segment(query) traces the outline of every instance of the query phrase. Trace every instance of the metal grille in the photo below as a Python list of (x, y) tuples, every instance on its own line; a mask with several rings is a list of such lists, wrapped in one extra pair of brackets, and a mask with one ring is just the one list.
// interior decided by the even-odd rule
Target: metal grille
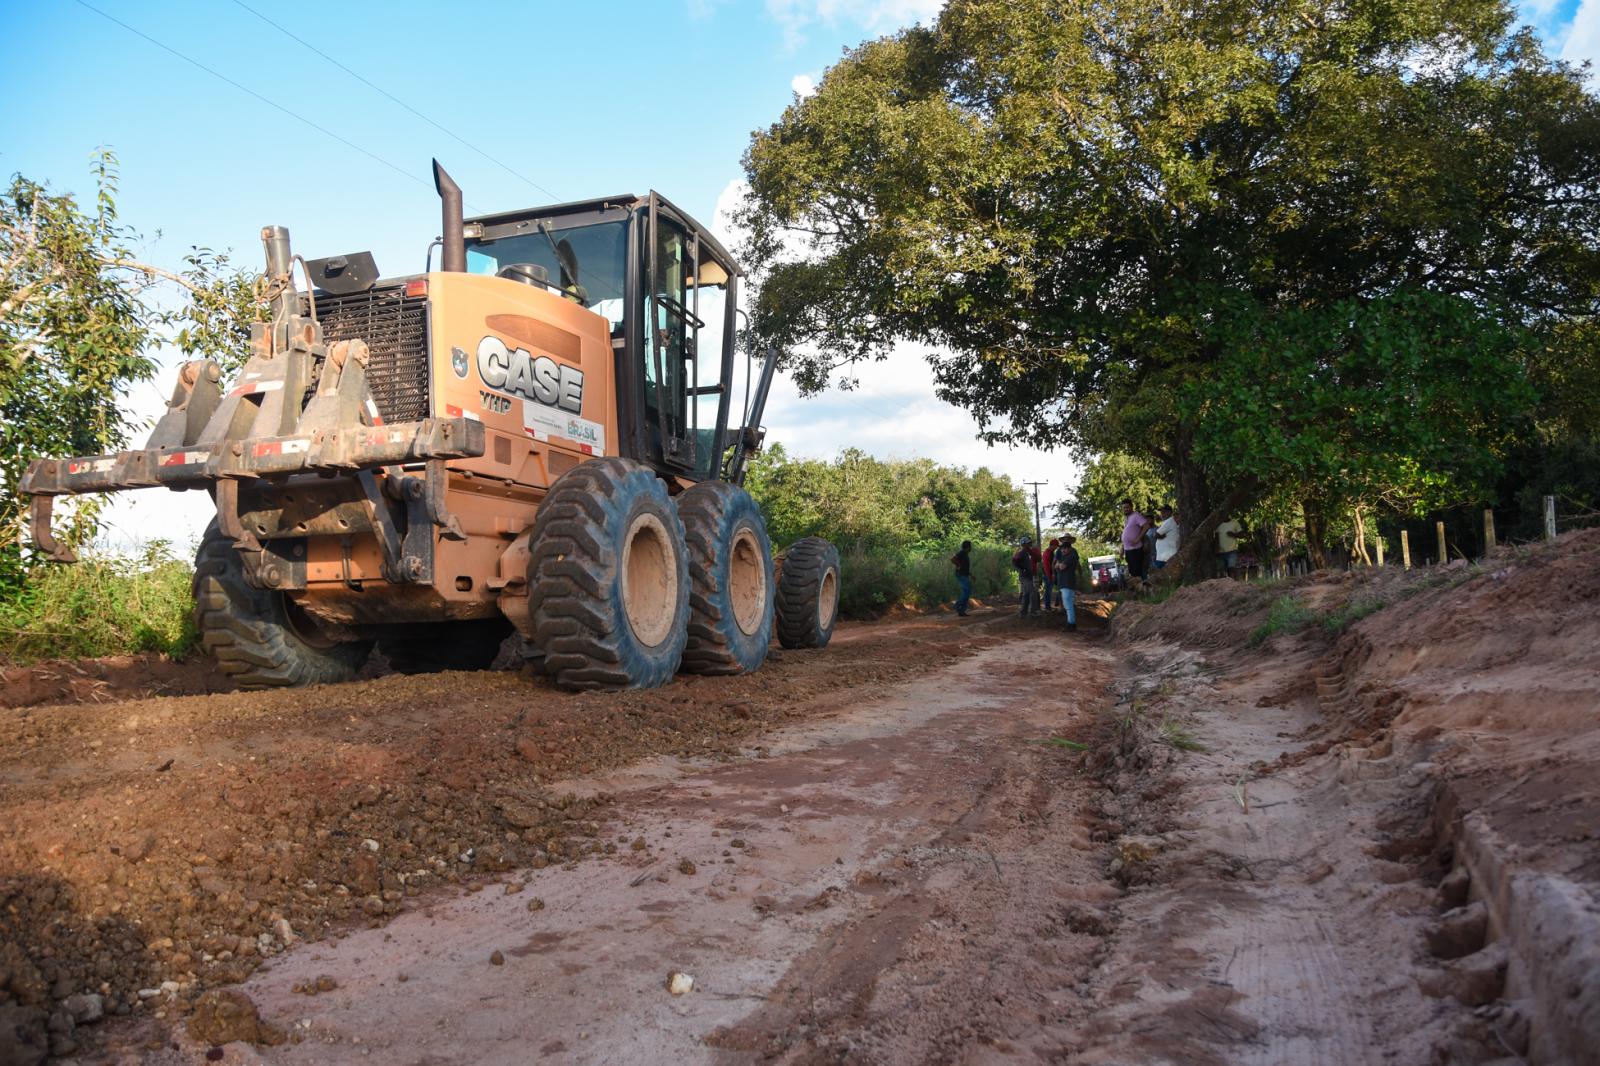
[(316, 298), (316, 309), (326, 343), (359, 338), (365, 341), (371, 354), (367, 377), (373, 397), (385, 422), (409, 422), (429, 417), (429, 368), (425, 297), (405, 298), (403, 287), (382, 287), (359, 293), (336, 295), (320, 292)]

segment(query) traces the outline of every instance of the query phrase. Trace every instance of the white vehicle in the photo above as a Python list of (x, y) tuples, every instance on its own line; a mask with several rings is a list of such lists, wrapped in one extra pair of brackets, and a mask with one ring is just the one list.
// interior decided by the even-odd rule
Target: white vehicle
[(1113, 555), (1088, 558), (1088, 564), (1091, 589), (1097, 591), (1118, 590), (1125, 589), (1127, 585), (1127, 572), (1119, 558)]

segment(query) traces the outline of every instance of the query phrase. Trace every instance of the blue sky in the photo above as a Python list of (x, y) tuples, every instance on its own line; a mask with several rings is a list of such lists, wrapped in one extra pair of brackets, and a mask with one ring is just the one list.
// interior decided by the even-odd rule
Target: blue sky
[[(426, 245), (438, 233), (438, 208), (427, 165), (437, 155), (464, 188), (470, 213), (655, 188), (709, 224), (732, 201), (749, 132), (768, 124), (849, 45), (935, 14), (939, 0), (666, 0), (644, 3), (329, 4), (290, 0), (175, 0), (161, 4), (123, 0), (0, 0), (0, 86), (9, 105), (0, 114), (0, 167), (74, 192), (89, 190), (88, 155), (98, 145), (112, 146), (120, 158), (122, 219), (152, 238), (141, 254), (155, 264), (175, 267), (192, 244), (232, 250), (239, 261), (256, 266), (260, 225), (287, 224), (298, 251), (313, 256), (370, 248), (387, 274), (420, 270)], [(934, 399), (926, 366), (916, 351), (863, 371), (860, 390), (804, 400), (780, 385), (767, 420), (774, 437), (799, 454), (824, 455), (846, 445), (897, 458), (919, 455), (1051, 483), (1044, 497), (1058, 499), (1076, 476), (1066, 454), (983, 446), (965, 414)], [(114, 514), (114, 543), (167, 535), (183, 544), (204, 524), (208, 503), (201, 494), (125, 493)], [(1573, 60), (1600, 56), (1600, 0), (1542, 0), (1520, 8), (1553, 47)], [(158, 412), (170, 374), (131, 397), (137, 412)], [(259, 18), (251, 8), (333, 58), (325, 58)], [(404, 102), (399, 105), (343, 68)]]

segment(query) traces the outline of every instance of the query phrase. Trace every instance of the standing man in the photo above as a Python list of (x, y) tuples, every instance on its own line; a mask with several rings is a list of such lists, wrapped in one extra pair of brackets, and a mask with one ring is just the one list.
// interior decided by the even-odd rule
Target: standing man
[(1075, 597), (1080, 569), (1079, 554), (1074, 547), (1075, 539), (1071, 534), (1064, 534), (1054, 556), (1055, 580), (1060, 592), (1061, 602), (1066, 615), (1067, 629), (1072, 632), (1076, 630)]
[(1020, 590), (1020, 616), (1025, 617), (1038, 611), (1037, 574), (1039, 567), (1040, 555), (1037, 549), (1033, 547), (1031, 537), (1024, 536), (1012, 558), (1012, 562), (1018, 573)]
[(1148, 572), (1148, 562), (1144, 544), (1144, 535), (1151, 525), (1150, 520), (1136, 509), (1131, 499), (1126, 499), (1121, 502), (1126, 521), (1121, 536), (1121, 543), (1128, 568), (1130, 576), (1141, 581), (1146, 579)]
[(1231, 578), (1235, 576), (1238, 566), (1238, 540), (1245, 532), (1236, 520), (1230, 519), (1218, 526), (1216, 532), (1218, 544), (1218, 561), (1225, 575)]
[(959, 594), (954, 606), (958, 617), (965, 617), (969, 609), (972, 586), (970, 572), (970, 555), (972, 546), (970, 540), (963, 540), (959, 550), (950, 559), (955, 571)]
[(1159, 511), (1160, 521), (1156, 527), (1154, 534), (1156, 541), (1154, 566), (1157, 570), (1164, 568), (1177, 553), (1180, 546), (1180, 534), (1173, 507), (1164, 504)]
[(1043, 611), (1048, 612), (1054, 609), (1054, 590), (1055, 586), (1054, 571), (1054, 557), (1060, 543), (1059, 539), (1052, 538), (1042, 555), (1042, 564), (1040, 576), (1043, 593)]

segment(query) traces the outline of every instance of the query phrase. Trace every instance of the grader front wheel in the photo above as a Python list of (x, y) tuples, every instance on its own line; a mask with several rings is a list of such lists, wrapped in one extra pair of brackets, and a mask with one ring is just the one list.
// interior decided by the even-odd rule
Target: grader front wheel
[(196, 623), (203, 649), (215, 659), (223, 673), (234, 677), (242, 690), (346, 681), (354, 677), (369, 655), (372, 641), (336, 642), (321, 632), (314, 621), (284, 593), (254, 588), (246, 582), (239, 554), (213, 523), (207, 528), (197, 552), (193, 585)]

